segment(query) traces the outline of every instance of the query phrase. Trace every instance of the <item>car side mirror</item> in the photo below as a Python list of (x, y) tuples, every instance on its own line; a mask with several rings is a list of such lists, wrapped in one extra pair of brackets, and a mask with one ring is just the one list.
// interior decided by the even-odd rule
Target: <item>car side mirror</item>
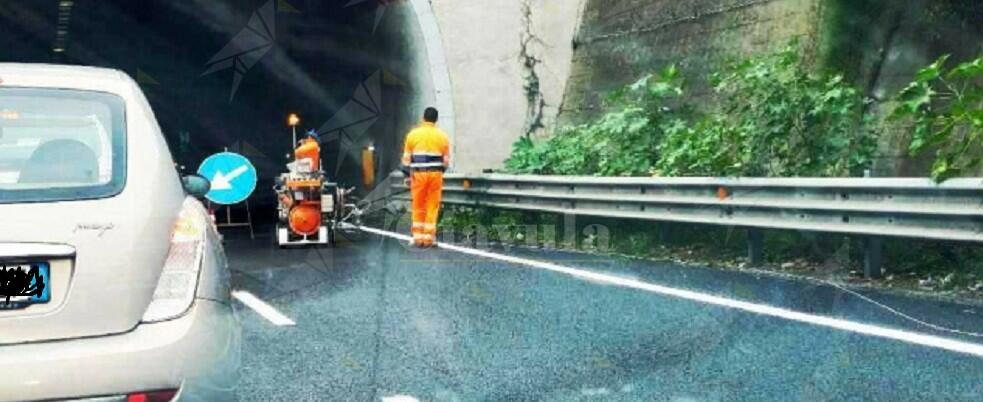
[(211, 185), (209, 180), (199, 175), (195, 174), (196, 175), (189, 175), (182, 177), (182, 184), (186, 193), (197, 198), (202, 198), (211, 190)]

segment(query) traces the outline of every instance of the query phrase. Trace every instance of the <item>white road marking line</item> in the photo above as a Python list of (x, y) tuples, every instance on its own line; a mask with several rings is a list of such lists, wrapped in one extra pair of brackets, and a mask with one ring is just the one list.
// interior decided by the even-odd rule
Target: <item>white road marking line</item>
[(411, 396), (405, 395), (395, 395), (381, 398), (382, 402), (421, 402), (416, 398)]
[(232, 292), (232, 296), (253, 310), (258, 314), (276, 326), (293, 326), (297, 324), (292, 320), (278, 311), (270, 305), (266, 303), (247, 291), (237, 290)]
[[(777, 307), (731, 299), (697, 292), (669, 287), (561, 265), (518, 257), (510, 256), (443, 243), (437, 243), (439, 248), (484, 258), (560, 273), (591, 282), (612, 285), (646, 291), (682, 299), (736, 309), (763, 315), (832, 328), (840, 330), (889, 339), (983, 357), (983, 345), (932, 335), (884, 327), (794, 311)], [(409, 240), (408, 236), (368, 227), (358, 227), (363, 231), (400, 240)]]

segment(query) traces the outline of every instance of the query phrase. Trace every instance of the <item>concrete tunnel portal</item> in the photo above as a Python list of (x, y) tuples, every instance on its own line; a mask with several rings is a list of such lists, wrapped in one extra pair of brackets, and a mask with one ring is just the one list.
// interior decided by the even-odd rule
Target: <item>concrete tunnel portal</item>
[[(452, 103), (441, 98), (439, 87), (450, 85), (446, 77), (434, 76), (431, 58), (441, 52), (432, 13), (428, 24), (429, 2), (418, 1), (220, 0), (198, 1), (54, 0), (42, 2), (0, 2), (0, 62), (29, 62), (86, 65), (115, 68), (126, 72), (139, 83), (151, 104), (177, 163), (188, 173), (194, 172), (205, 157), (227, 149), (248, 156), (259, 172), (257, 190), (249, 200), (256, 220), (271, 219), (274, 202), (271, 179), (282, 172), (292, 147), (286, 116), (295, 112), (303, 118), (297, 134), (314, 129), (321, 137), (324, 169), (332, 179), (354, 187), (362, 182), (361, 149), (372, 145), (376, 151), (376, 171), (379, 178), (397, 167), (402, 136), (417, 120), (424, 104), (443, 107), (447, 124), (453, 124)], [(426, 45), (428, 33), (437, 44)]]

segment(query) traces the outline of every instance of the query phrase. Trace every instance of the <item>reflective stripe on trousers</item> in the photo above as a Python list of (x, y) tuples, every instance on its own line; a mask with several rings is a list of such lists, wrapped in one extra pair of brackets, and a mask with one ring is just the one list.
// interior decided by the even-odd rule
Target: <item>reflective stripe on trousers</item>
[(413, 171), (411, 175), (411, 194), (412, 198), (411, 207), (413, 224), (411, 228), (414, 240), (426, 245), (432, 244), (436, 238), (437, 230), (437, 224), (441, 203), (443, 184), (443, 172), (437, 171)]

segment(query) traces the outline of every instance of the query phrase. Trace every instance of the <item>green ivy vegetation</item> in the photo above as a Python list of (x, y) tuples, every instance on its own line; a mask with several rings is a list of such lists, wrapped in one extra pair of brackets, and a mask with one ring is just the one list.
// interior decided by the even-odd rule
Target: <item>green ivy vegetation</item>
[(796, 45), (791, 45), (782, 51), (728, 64), (709, 79), (718, 105), (702, 113), (682, 100), (686, 89), (675, 66), (650, 75), (613, 93), (608, 99), (610, 112), (593, 122), (564, 129), (549, 140), (538, 142), (525, 138), (518, 140), (505, 168), (514, 173), (616, 176), (660, 175), (665, 176), (845, 176), (859, 173), (869, 165), (875, 151), (875, 133), (864, 129), (862, 95), (840, 77), (808, 73), (801, 62)]
[[(877, 131), (864, 114), (862, 94), (839, 75), (810, 74), (802, 64), (795, 44), (782, 51), (727, 64), (709, 78), (717, 104), (702, 113), (684, 102), (685, 87), (675, 66), (645, 77), (611, 94), (606, 104), (611, 111), (589, 123), (565, 128), (544, 142), (525, 137), (515, 143), (505, 169), (511, 173), (614, 176), (855, 176), (869, 166), (876, 152)], [(983, 57), (946, 69), (947, 55), (917, 72), (914, 81), (899, 94), (892, 119), (910, 119), (915, 124), (908, 152), (913, 156), (932, 151), (936, 154), (930, 175), (938, 181), (961, 175), (978, 173), (983, 167)]]
[(913, 157), (933, 149), (936, 153), (931, 173), (932, 177), (938, 181), (965, 174), (977, 173), (983, 165), (983, 72), (983, 56), (947, 70), (945, 66), (949, 56), (943, 56), (917, 73), (915, 79), (897, 97), (898, 104), (891, 117), (898, 119), (908, 118), (914, 120), (914, 131), (908, 150)]
[(861, 119), (863, 106), (862, 95), (839, 76), (824, 76), (807, 73), (802, 66), (797, 52), (791, 47), (783, 51), (728, 65), (711, 77), (712, 88), (719, 103), (717, 109), (695, 119), (695, 124), (680, 120), (668, 131), (656, 151), (661, 155), (657, 165), (657, 174), (671, 176), (694, 175), (725, 176), (841, 176), (858, 175), (869, 165), (876, 148), (874, 133), (864, 130)]

